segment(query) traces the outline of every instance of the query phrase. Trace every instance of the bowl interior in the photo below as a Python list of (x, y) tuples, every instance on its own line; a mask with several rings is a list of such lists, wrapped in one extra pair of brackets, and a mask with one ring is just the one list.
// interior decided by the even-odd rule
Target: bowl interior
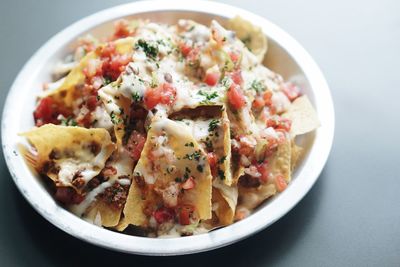
[[(24, 140), (17, 135), (32, 128), (34, 124), (32, 115), (35, 105), (35, 99), (40, 94), (43, 82), (51, 81), (51, 71), (57, 62), (72, 51), (78, 37), (89, 33), (99, 37), (108, 35), (112, 30), (114, 21), (119, 18), (140, 18), (163, 23), (176, 23), (178, 19), (190, 19), (208, 25), (213, 18), (224, 25), (229, 17), (233, 17), (237, 13), (229, 13), (227, 9), (224, 14), (215, 14), (219, 11), (192, 11), (194, 6), (183, 10), (168, 8), (162, 11), (148, 11), (138, 12), (132, 4), (126, 6), (127, 9), (120, 8), (110, 16), (101, 18), (99, 14), (89, 17), (86, 24), (79, 22), (66, 32), (62, 32), (56, 36), (38, 52), (27, 64), (17, 78), (10, 92), (3, 115), (2, 127), (3, 147), (10, 171), (16, 183), (23, 194), (34, 207), (51, 222), (65, 231), (77, 237), (95, 244), (118, 250), (132, 253), (149, 254), (181, 254), (201, 251), (229, 244), (248, 235), (252, 231), (238, 235), (237, 229), (246, 223), (250, 223), (253, 217), (267, 208), (277, 212), (270, 212), (271, 218), (265, 218), (266, 213), (260, 214), (265, 220), (264, 226), (257, 226), (255, 230), (260, 230), (276, 220), (290, 209), (308, 190), (314, 182), (307, 182), (302, 192), (293, 194), (299, 198), (283, 211), (279, 211), (278, 205), (293, 202), (290, 196), (283, 198), (296, 190), (294, 184), (299, 180), (308, 178), (301, 174), (306, 163), (309, 159), (311, 150), (320, 130), (303, 136), (297, 140), (300, 145), (304, 147), (306, 152), (303, 157), (293, 176), (293, 180), (287, 191), (260, 206), (256, 212), (248, 218), (232, 225), (210, 233), (197, 236), (164, 240), (129, 236), (102, 229), (85, 222), (67, 211), (58, 204), (47, 191), (42, 179), (27, 166), (19, 152), (18, 145)], [(293, 81), (300, 85), (318, 111), (320, 106), (317, 102), (315, 92), (305, 71), (282, 44), (282, 40), (276, 40), (276, 36), (263, 27), (264, 32), (268, 38), (268, 52), (264, 62), (266, 66), (282, 75), (285, 80)], [(141, 242), (141, 246), (135, 246), (132, 242)], [(275, 202), (282, 197), (281, 204)], [(232, 12), (241, 10), (232, 8)], [(243, 16), (250, 14), (243, 11)]]

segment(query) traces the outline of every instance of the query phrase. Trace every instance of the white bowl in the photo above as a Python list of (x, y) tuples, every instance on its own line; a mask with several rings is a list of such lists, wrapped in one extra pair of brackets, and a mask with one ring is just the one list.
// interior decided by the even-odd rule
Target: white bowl
[[(227, 245), (242, 239), (267, 227), (280, 218), (296, 205), (310, 189), (317, 179), (327, 159), (332, 143), (334, 131), (334, 114), (333, 105), (328, 86), (323, 75), (309, 54), (289, 35), (266, 19), (241, 9), (223, 4), (205, 1), (147, 1), (131, 3), (107, 9), (80, 20), (59, 33), (39, 49), (25, 65), (15, 80), (8, 95), (3, 113), (2, 126), (2, 141), (5, 158), (14, 181), (23, 195), (38, 212), (54, 225), (73, 236), (94, 244), (114, 250), (130, 253), (152, 255), (168, 255), (187, 254), (209, 250)], [(311, 134), (303, 136), (300, 140), (307, 152), (294, 174), (293, 180), (285, 191), (262, 205), (257, 211), (246, 219), (210, 233), (186, 237), (167, 239), (146, 238), (117, 233), (88, 223), (74, 215), (59, 205), (48, 192), (41, 179), (28, 168), (19, 152), (17, 146), (21, 141), (17, 134), (29, 129), (34, 125), (32, 115), (36, 97), (40, 91), (42, 83), (50, 80), (51, 69), (57, 61), (67, 54), (78, 37), (90, 32), (96, 35), (103, 35), (111, 32), (113, 21), (120, 18), (145, 18), (161, 22), (174, 23), (181, 18), (188, 18), (207, 24), (213, 19), (223, 22), (235, 15), (239, 15), (262, 28), (269, 40), (269, 49), (265, 62), (268, 67), (283, 75), (285, 79), (294, 80), (301, 85), (316, 109), (322, 126)]]

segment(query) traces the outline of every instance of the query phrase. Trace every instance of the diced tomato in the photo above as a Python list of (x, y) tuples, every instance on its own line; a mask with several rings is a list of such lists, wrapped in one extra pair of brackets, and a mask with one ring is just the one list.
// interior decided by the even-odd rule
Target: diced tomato
[(193, 47), (188, 44), (184, 42), (181, 42), (179, 45), (180, 50), (184, 57), (185, 57), (189, 54), (192, 49), (192, 48)]
[(291, 121), (290, 119), (280, 117), (276, 116), (271, 116), (273, 117), (268, 118), (266, 123), (267, 127), (272, 127), (278, 130), (278, 129), (281, 130), (288, 132), (290, 131), (292, 122)]
[(229, 55), (232, 61), (235, 63), (239, 60), (240, 56), (240, 52), (236, 51), (232, 51), (228, 53), (230, 54)]
[(179, 223), (182, 225), (189, 225), (190, 223), (190, 217), (192, 216), (194, 209), (194, 207), (190, 205), (183, 205), (178, 208), (179, 216)]
[(187, 53), (186, 59), (189, 65), (193, 65), (196, 64), (196, 63), (199, 59), (199, 55), (200, 49), (197, 47), (193, 48), (192, 48), (188, 54)]
[(161, 224), (171, 220), (174, 219), (175, 215), (175, 213), (173, 209), (165, 207), (162, 207), (153, 212), (153, 215), (158, 224)]
[(83, 196), (78, 194), (73, 188), (69, 187), (57, 187), (55, 195), (56, 200), (57, 200), (66, 205), (73, 204), (78, 204), (83, 201), (84, 197)]
[(132, 34), (129, 29), (128, 26), (128, 21), (124, 20), (118, 20), (114, 25), (115, 30), (114, 35), (114, 39), (124, 38), (129, 36)]
[(192, 189), (194, 188), (196, 184), (194, 179), (192, 176), (190, 177), (181, 185), (183, 189), (188, 190)]
[(300, 87), (299, 87), (292, 83), (288, 82), (283, 85), (282, 88), (283, 93), (287, 96), (290, 101), (292, 101), (294, 100), (301, 95), (301, 91)]
[(128, 55), (122, 55), (117, 53), (115, 45), (113, 42), (106, 43), (108, 44), (101, 49), (100, 56), (102, 61), (101, 70), (95, 74), (101, 76), (111, 79), (113, 81), (117, 79), (124, 70), (126, 65), (132, 60)]
[(280, 117), (278, 121), (277, 129), (281, 129), (287, 132), (289, 132), (291, 128), (292, 121), (289, 119)]
[(156, 88), (148, 88), (145, 93), (144, 98), (144, 103), (148, 110), (150, 110), (154, 108), (159, 103), (167, 105), (171, 105), (175, 102), (176, 98), (176, 90), (171, 84), (167, 83), (162, 84)]
[(175, 88), (169, 83), (163, 83), (162, 86), (160, 94), (161, 97), (160, 102), (163, 104), (167, 105), (171, 105), (175, 102), (177, 93)]
[(267, 163), (262, 163), (260, 164), (256, 164), (257, 170), (261, 175), (262, 176), (258, 179), (260, 179), (262, 183), (267, 183), (268, 181), (269, 176), (269, 172), (267, 168)]
[(42, 99), (34, 112), (34, 118), (37, 126), (41, 126), (43, 124), (49, 123), (53, 121), (54, 119), (54, 108), (53, 106), (54, 102), (52, 98), (48, 97)]
[(236, 70), (232, 72), (229, 75), (235, 84), (240, 85), (242, 84), (243, 80), (241, 73), (241, 70)]
[(265, 105), (270, 106), (272, 103), (272, 92), (270, 91), (265, 91), (263, 95), (263, 99), (265, 103)]
[(98, 100), (96, 95), (92, 95), (88, 97), (86, 101), (86, 104), (89, 110), (92, 111), (96, 109), (96, 108), (99, 104), (100, 103), (99, 100)]
[(220, 76), (220, 73), (216, 72), (207, 72), (205, 76), (204, 81), (207, 85), (212, 86), (216, 85), (219, 80)]
[(58, 115), (62, 115), (66, 117), (68, 117), (70, 113), (65, 107), (59, 105), (50, 97), (46, 97), (42, 99), (41, 99), (33, 114), (36, 126), (41, 126), (48, 123), (58, 124), (59, 122), (57, 119)]
[(239, 144), (240, 142), (239, 154), (242, 155), (248, 156), (253, 154), (255, 147), (255, 145), (247, 141), (248, 137), (245, 135), (240, 135), (237, 137)]
[(245, 104), (245, 99), (242, 91), (240, 87), (236, 84), (232, 84), (229, 89), (227, 93), (229, 104), (236, 109), (241, 109)]
[(265, 106), (265, 102), (263, 98), (259, 97), (256, 97), (253, 102), (252, 105), (255, 109), (259, 109), (264, 107)]
[(146, 137), (142, 134), (134, 130), (131, 134), (129, 138), (127, 143), (126, 148), (128, 150), (129, 154), (134, 161), (140, 160), (139, 159), (144, 146), (146, 139)]
[(102, 69), (103, 73), (103, 77), (105, 77), (109, 78), (113, 81), (115, 81), (120, 75), (124, 70), (126, 65), (130, 62), (130, 58), (128, 56), (124, 55), (115, 55), (110, 59), (103, 59)]
[(217, 173), (217, 158), (215, 153), (213, 152), (209, 152), (207, 155), (207, 159), (210, 165), (211, 171), (213, 176), (215, 176)]
[(287, 187), (287, 183), (284, 177), (282, 176), (284, 175), (277, 175), (275, 178), (275, 184), (277, 188), (278, 192), (280, 192), (284, 191)]
[(148, 110), (149, 110), (153, 109), (156, 105), (160, 103), (160, 93), (158, 89), (157, 88), (153, 89), (152, 88), (148, 88), (145, 93), (144, 98), (144, 103)]

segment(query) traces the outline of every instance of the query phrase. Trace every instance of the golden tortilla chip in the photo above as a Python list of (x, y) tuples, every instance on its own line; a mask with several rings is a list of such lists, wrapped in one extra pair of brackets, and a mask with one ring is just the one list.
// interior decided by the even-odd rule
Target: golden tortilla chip
[[(63, 83), (57, 89), (49, 91), (45, 96), (51, 96), (55, 101), (59, 103), (63, 103), (67, 107), (71, 107), (76, 97), (78, 97), (76, 90), (76, 86), (83, 85), (85, 82), (86, 77), (84, 71), (92, 61), (99, 60), (99, 51), (104, 47), (104, 43), (94, 51), (89, 52), (79, 63), (76, 67), (74, 67), (66, 77)], [(134, 39), (131, 37), (127, 37), (129, 38), (119, 39), (114, 42), (117, 51), (121, 54), (128, 54), (132, 53), (133, 49), (133, 45)]]
[(103, 169), (106, 161), (110, 157), (116, 146), (112, 143), (108, 130), (97, 128), (88, 129), (80, 127), (72, 127), (49, 124), (43, 126), (21, 134), (21, 136), (25, 136), (33, 146), (37, 152), (36, 165), (39, 172), (45, 173), (55, 182), (57, 186), (67, 186), (74, 187), (78, 192), (95, 176)]
[(293, 139), (292, 141), (291, 154), (291, 169), (292, 173), (297, 164), (299, 160), (303, 153), (303, 149), (304, 150), (302, 147), (296, 145), (296, 144)]
[(243, 42), (248, 49), (256, 56), (259, 62), (262, 62), (264, 58), (268, 47), (266, 35), (262, 32), (261, 28), (254, 25), (250, 22), (244, 19), (239, 16), (237, 16), (232, 19), (230, 19), (227, 25), (229, 29), (234, 31), (239, 39)]
[(221, 224), (226, 225), (232, 223), (234, 218), (236, 206), (237, 206), (238, 193), (238, 189), (236, 185), (229, 186), (223, 183), (220, 179), (216, 178), (213, 182), (213, 204), (214, 202), (214, 197), (216, 202), (218, 203), (218, 207), (215, 212)]
[[(243, 207), (252, 210), (268, 198), (276, 194), (277, 190), (275, 182), (276, 180), (272, 179), (265, 184), (261, 184), (258, 188), (249, 188), (239, 187), (240, 203), (237, 208), (240, 209)], [(282, 175), (288, 183), (291, 179), (291, 150), (292, 146), (291, 144), (291, 140), (287, 140), (286, 142), (278, 146), (277, 152), (269, 158), (268, 163), (269, 161), (268, 169), (271, 174), (275, 177), (278, 175)]]
[[(152, 122), (145, 145), (140, 158), (134, 170), (134, 175), (143, 178), (145, 185), (132, 184), (124, 211), (125, 218), (118, 228), (123, 229), (126, 225), (131, 224), (141, 226), (147, 225), (147, 218), (143, 213), (144, 206), (156, 207), (157, 202), (156, 197), (162, 202), (159, 196), (156, 196), (154, 192), (163, 190), (170, 186), (180, 182), (179, 180), (184, 178), (193, 177), (195, 182), (195, 187), (189, 190), (184, 190), (184, 194), (179, 194), (179, 202), (185, 204), (189, 204), (194, 206), (199, 219), (207, 219), (211, 218), (211, 182), (212, 180), (210, 168), (205, 152), (191, 134), (190, 128), (166, 118), (157, 118)], [(154, 154), (157, 154), (157, 160), (151, 160)]]
[(290, 133), (294, 136), (304, 134), (312, 131), (319, 127), (320, 123), (316, 112), (309, 100), (307, 96), (304, 95), (294, 100), (288, 111), (282, 115), (282, 116), (291, 120), (292, 124)]
[(273, 175), (279, 175), (279, 174), (283, 175), (286, 181), (289, 182), (291, 179), (291, 158), (292, 154), (291, 150), (292, 146), (290, 140), (286, 140), (285, 142), (279, 145), (276, 153), (268, 160), (269, 164), (268, 168)]
[(97, 218), (98, 221), (96, 222), (103, 226), (107, 227), (111, 227), (115, 226), (119, 223), (121, 214), (121, 210), (111, 208), (107, 203), (100, 201), (96, 201), (96, 203), (90, 207), (88, 212), (87, 213), (86, 218), (94, 222), (95, 222)]

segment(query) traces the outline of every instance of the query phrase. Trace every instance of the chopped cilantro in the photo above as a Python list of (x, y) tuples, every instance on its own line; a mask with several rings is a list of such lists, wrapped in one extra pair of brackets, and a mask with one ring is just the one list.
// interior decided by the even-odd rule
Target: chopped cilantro
[(216, 119), (212, 119), (209, 124), (209, 126), (208, 131), (211, 132), (215, 130), (219, 125), (219, 120)]
[(117, 115), (115, 114), (113, 110), (110, 114), (111, 120), (113, 124), (117, 124), (121, 122), (121, 119), (115, 116)]
[(229, 77), (225, 76), (221, 81), (221, 83), (226, 89), (230, 88), (230, 87), (232, 83)]
[(135, 102), (139, 102), (143, 99), (142, 98), (139, 94), (138, 92), (133, 92), (132, 94), (132, 98), (134, 101)]
[(213, 147), (213, 145), (211, 140), (208, 136), (205, 141), (205, 144), (208, 150), (209, 148), (211, 150)]
[(69, 117), (67, 118), (61, 119), (61, 125), (66, 126), (77, 126), (77, 122), (71, 117)]
[(194, 147), (194, 143), (192, 142), (188, 143), (187, 144), (186, 142), (185, 147)]
[(219, 164), (223, 164), (226, 159), (226, 156), (224, 156), (220, 158), (218, 162)]
[(200, 159), (200, 154), (201, 156), (200, 152), (202, 151), (199, 150), (197, 151), (196, 151), (191, 154), (187, 154), (182, 158), (185, 159), (191, 160), (195, 159), (197, 161), (201, 160)]
[(251, 89), (253, 89), (257, 92), (261, 92), (264, 91), (265, 88), (262, 82), (257, 80), (253, 80), (253, 81), (251, 85)]
[(213, 99), (218, 97), (218, 93), (215, 91), (211, 93), (203, 92), (205, 91), (200, 90), (198, 93), (198, 95), (204, 96), (206, 100), (204, 101), (199, 102), (202, 104), (210, 104), (211, 100), (213, 100)]
[(104, 83), (102, 84), (106, 85), (112, 82), (111, 78), (107, 76), (105, 76), (104, 79)]
[(139, 39), (135, 46), (136, 49), (141, 48), (142, 48), (145, 53), (147, 57), (154, 59), (157, 57), (158, 53), (158, 47), (155, 45), (145, 41), (146, 40), (140, 39)]

